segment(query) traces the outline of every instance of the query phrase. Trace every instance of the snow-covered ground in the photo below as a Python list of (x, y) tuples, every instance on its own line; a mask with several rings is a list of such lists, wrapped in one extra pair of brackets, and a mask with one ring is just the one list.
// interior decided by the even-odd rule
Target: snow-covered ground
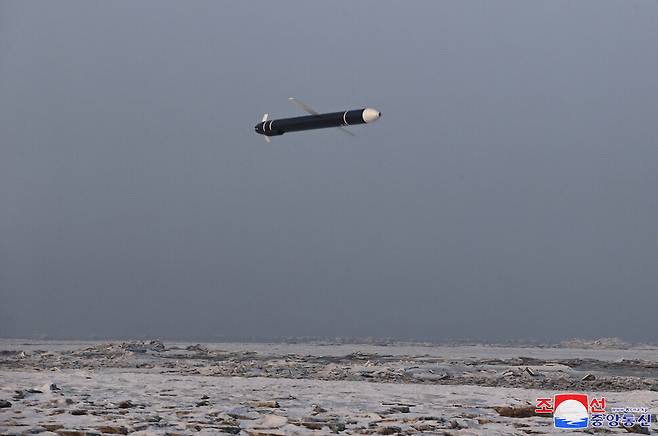
[[(607, 397), (608, 407), (638, 406), (658, 410), (658, 350), (648, 347), (632, 349), (523, 348), (480, 346), (465, 346), (269, 344), (223, 344), (51, 342), (1, 340), (0, 345), (0, 399), (12, 404), (0, 409), (0, 434), (56, 434), (67, 436), (102, 433), (127, 434), (233, 434), (254, 435), (307, 434), (525, 434), (554, 432), (551, 417), (530, 416), (536, 399), (567, 391)], [(504, 416), (516, 413), (526, 417)]]

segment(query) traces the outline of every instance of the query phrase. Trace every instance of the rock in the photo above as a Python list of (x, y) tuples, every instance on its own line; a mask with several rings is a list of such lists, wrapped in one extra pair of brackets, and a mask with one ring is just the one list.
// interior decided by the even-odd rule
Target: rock
[[(338, 433), (344, 431), (346, 427), (345, 423), (339, 421), (335, 418), (322, 418), (308, 417), (298, 422), (293, 422), (293, 424), (302, 426), (307, 428), (311, 430), (320, 430), (324, 427), (328, 427), (332, 433)], [(353, 423), (357, 423), (356, 419)]]
[(232, 434), (239, 434), (242, 430), (240, 426), (219, 426), (218, 429), (222, 432)]
[(96, 432), (87, 431), (81, 430), (69, 430), (59, 429), (54, 431), (60, 436), (100, 436), (100, 433)]
[(159, 340), (153, 340), (148, 342), (142, 341), (133, 341), (121, 344), (120, 348), (124, 350), (136, 353), (146, 353), (147, 351), (162, 352), (166, 350), (166, 348), (163, 343)]
[(404, 413), (408, 413), (411, 411), (410, 410), (409, 406), (399, 405), (395, 406), (393, 406), (388, 409), (381, 414), (385, 414)]
[(48, 423), (44, 424), (39, 424), (47, 430), (53, 432), (57, 430), (61, 429), (64, 427), (63, 424), (53, 423)]
[(265, 408), (280, 408), (280, 404), (276, 401), (258, 401), (254, 403), (255, 408), (256, 407)]
[(209, 350), (204, 346), (200, 344), (194, 344), (196, 345), (191, 345), (186, 347), (185, 350), (189, 351), (193, 351), (207, 353)]
[(284, 436), (287, 434), (283, 431), (270, 429), (265, 429), (267, 430), (245, 430), (248, 435), (251, 436)]
[(526, 428), (530, 427), (530, 425), (525, 423), (517, 422), (515, 422), (511, 424), (516, 428)]
[(427, 381), (431, 382), (440, 381), (446, 380), (450, 378), (450, 375), (446, 373), (436, 374), (428, 372), (420, 372), (416, 373), (412, 373), (411, 376), (414, 379), (422, 381)]
[(298, 424), (312, 430), (321, 430), (325, 425), (325, 423), (321, 422), (313, 422), (303, 421)]
[(47, 414), (50, 416), (62, 414), (66, 412), (65, 409), (59, 408), (58, 409), (54, 409), (50, 412)]
[(41, 394), (44, 392), (43, 391), (36, 389), (26, 389), (24, 390), (14, 390), (15, 394), (13, 398), (16, 400), (20, 400), (26, 398), (27, 395), (32, 394)]
[(148, 345), (150, 350), (154, 351), (159, 352), (165, 351), (166, 349), (165, 345), (159, 340), (151, 340)]
[(650, 434), (650, 428), (643, 427), (637, 424), (634, 425), (630, 427), (624, 427), (625, 430), (629, 433), (646, 434)]
[(529, 406), (522, 405), (518, 406), (507, 406), (493, 407), (500, 416), (516, 418), (525, 418), (535, 416), (547, 416), (542, 414), (536, 414), (534, 406)]
[(437, 425), (433, 425), (428, 423), (416, 423), (410, 425), (416, 430), (422, 432), (430, 432), (435, 430)]
[(318, 404), (314, 404), (310, 407), (312, 407), (312, 414), (315, 415), (322, 413), (327, 412), (327, 410), (323, 408), (319, 405)]
[(536, 372), (529, 367), (525, 367), (525, 372), (529, 374), (531, 376), (535, 377), (537, 375)]
[(129, 432), (130, 433), (143, 431), (150, 427), (150, 424), (148, 423), (138, 423), (133, 425)]
[(40, 388), (44, 391), (48, 391), (53, 392), (62, 390), (55, 384), (53, 383), (48, 383), (44, 385)]
[(344, 423), (336, 421), (332, 421), (334, 422), (328, 422), (327, 424), (331, 430), (332, 432), (337, 433), (344, 431), (346, 429), (346, 425)]
[(118, 408), (124, 409), (129, 408), (133, 408), (137, 406), (130, 400), (126, 400), (119, 402), (117, 405)]
[(264, 416), (253, 423), (252, 428), (257, 429), (271, 429), (278, 428), (284, 426), (287, 422), (287, 418), (282, 416), (269, 414)]
[(12, 403), (6, 400), (0, 400), (0, 408), (8, 408), (12, 406)]
[(448, 428), (458, 430), (465, 428), (465, 427), (456, 420), (451, 420), (448, 424)]
[(596, 378), (593, 374), (589, 373), (588, 374), (584, 376), (581, 380), (584, 381), (594, 381)]
[(106, 426), (102, 426), (96, 427), (96, 430), (100, 431), (101, 433), (112, 434), (116, 434), (127, 435), (129, 432), (127, 428), (123, 426), (114, 426), (104, 425)]
[(385, 427), (379, 428), (377, 432), (379, 434), (386, 435), (399, 434), (402, 430), (400, 427), (396, 426), (387, 426)]
[(206, 400), (202, 400), (202, 401), (196, 403), (196, 407), (209, 406), (210, 404), (210, 402)]
[(257, 419), (260, 415), (247, 407), (242, 406), (230, 409), (225, 412), (228, 416), (235, 419), (244, 420), (253, 420)]
[(87, 414), (87, 410), (83, 409), (73, 409), (75, 410), (71, 410), (70, 413), (72, 415), (78, 416), (82, 415), (86, 415)]

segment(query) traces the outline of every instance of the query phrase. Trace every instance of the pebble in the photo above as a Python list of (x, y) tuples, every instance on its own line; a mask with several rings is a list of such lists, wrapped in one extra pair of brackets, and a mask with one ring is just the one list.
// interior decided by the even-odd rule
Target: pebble
[(312, 414), (315, 415), (326, 412), (328, 411), (316, 403), (311, 406), (312, 408)]
[(280, 404), (276, 401), (258, 401), (254, 403), (255, 408), (256, 407), (263, 408), (280, 408)]
[(133, 408), (137, 406), (130, 400), (126, 400), (119, 402), (117, 405), (117, 407), (122, 409)]
[(494, 410), (496, 410), (500, 416), (518, 418), (523, 418), (535, 416), (543, 416), (536, 413), (534, 406), (522, 406), (508, 406), (494, 407)]
[(287, 422), (287, 418), (283, 416), (269, 414), (262, 417), (252, 423), (251, 427), (255, 429), (267, 429), (278, 428), (284, 426)]
[(100, 431), (101, 433), (112, 434), (116, 434), (127, 435), (129, 432), (127, 428), (123, 426), (112, 426), (106, 425), (104, 426), (100, 426), (96, 427), (96, 430)]
[(379, 429), (378, 429), (377, 433), (379, 434), (386, 435), (398, 434), (402, 431), (401, 427), (395, 426), (387, 426)]
[(381, 413), (385, 415), (399, 413), (407, 413), (411, 412), (409, 406), (394, 406), (389, 408), (385, 411)]
[(75, 409), (70, 411), (70, 414), (76, 416), (86, 415), (87, 414), (87, 410), (83, 409)]
[(231, 417), (236, 419), (245, 420), (253, 420), (257, 419), (260, 415), (249, 408), (242, 406), (243, 407), (238, 407), (226, 410), (226, 414)]
[(326, 425), (322, 422), (318, 422), (301, 421), (299, 424), (309, 429), (314, 430), (320, 430)]
[(56, 433), (60, 436), (100, 436), (100, 433), (91, 431), (79, 430), (58, 429), (60, 430), (55, 430), (55, 434)]

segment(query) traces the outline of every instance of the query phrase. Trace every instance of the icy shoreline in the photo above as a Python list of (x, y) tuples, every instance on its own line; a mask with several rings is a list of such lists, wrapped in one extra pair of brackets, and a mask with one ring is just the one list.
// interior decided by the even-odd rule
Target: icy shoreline
[(539, 416), (515, 418), (501, 415), (496, 407), (533, 407), (535, 398), (566, 390), (606, 396), (611, 406), (643, 406), (658, 410), (658, 349), (614, 350), (522, 348), (475, 346), (441, 347), (293, 344), (197, 344), (146, 342), (32, 342), (0, 341), (0, 400), (11, 401), (11, 407), (0, 408), (0, 434), (55, 434), (72, 436), (104, 433), (139, 434), (243, 434), (248, 435), (309, 434), (418, 434), (521, 434), (554, 432), (550, 418)]

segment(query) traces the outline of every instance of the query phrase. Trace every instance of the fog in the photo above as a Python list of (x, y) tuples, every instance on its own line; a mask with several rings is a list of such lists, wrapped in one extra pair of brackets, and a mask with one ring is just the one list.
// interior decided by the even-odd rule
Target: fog
[[(615, 336), (631, 341), (658, 341), (658, 220), (658, 4), (654, 1), (454, 1), (434, 2), (166, 2), (4, 1), (0, 3), (0, 337), (94, 338), (151, 337), (178, 339), (266, 339), (286, 336), (367, 337), (431, 340), (553, 340)], [(372, 106), (383, 112), (376, 124), (352, 127), (354, 138), (335, 129), (287, 134), (267, 143), (252, 130), (265, 111), (273, 118), (302, 115), (288, 98), (293, 95), (321, 112)]]

